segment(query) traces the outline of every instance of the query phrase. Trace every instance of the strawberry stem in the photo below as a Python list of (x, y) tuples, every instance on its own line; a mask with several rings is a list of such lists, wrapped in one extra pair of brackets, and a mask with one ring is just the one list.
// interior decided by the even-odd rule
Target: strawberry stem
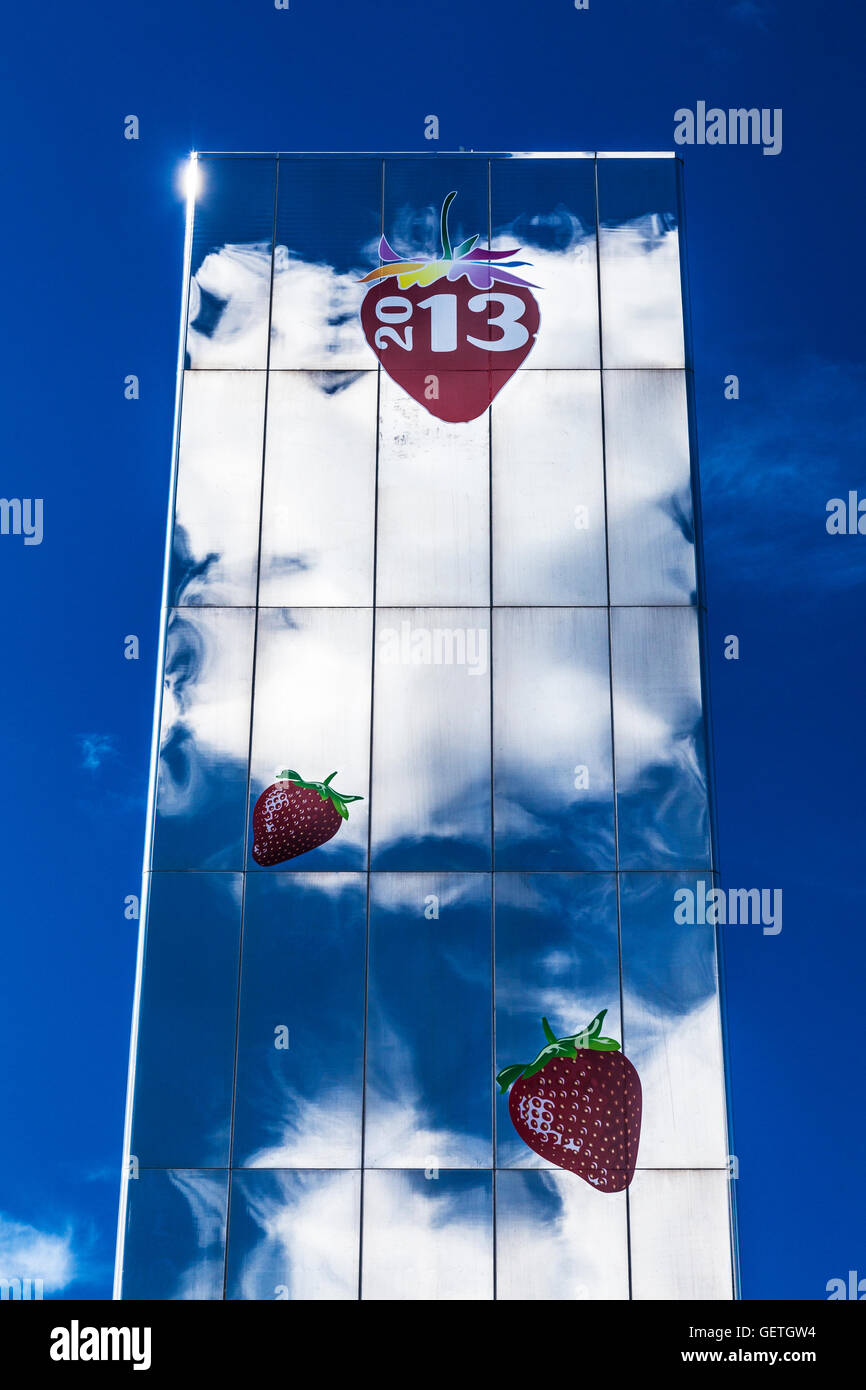
[(442, 255), (442, 260), (451, 260), (453, 255), (448, 229), (448, 214), (451, 204), (457, 195), (455, 191), (451, 191), (447, 196), (443, 204), (441, 216), (441, 233)]
[(501, 1070), (496, 1077), (502, 1095), (521, 1076), (528, 1078), (540, 1072), (547, 1063), (557, 1057), (576, 1059), (580, 1050), (607, 1051), (620, 1051), (620, 1044), (616, 1040), (601, 1035), (601, 1028), (607, 1009), (599, 1012), (590, 1023), (578, 1033), (561, 1038), (557, 1038), (546, 1018), (542, 1018), (542, 1027), (547, 1043), (530, 1063), (512, 1065)]

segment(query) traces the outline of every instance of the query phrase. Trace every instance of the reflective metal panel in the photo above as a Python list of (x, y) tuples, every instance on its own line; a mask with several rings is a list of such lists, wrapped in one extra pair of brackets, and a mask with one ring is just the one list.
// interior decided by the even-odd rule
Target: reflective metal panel
[(382, 160), (377, 158), (319, 159), (280, 157), (270, 364), (272, 368), (349, 369), (375, 366), (375, 359), (361, 332), (359, 308), (366, 287), (358, 283), (362, 276), (379, 264), (378, 243), (381, 232), (382, 198)]
[(695, 604), (697, 600), (695, 537), (692, 501), (686, 387), (683, 372), (641, 370), (604, 372), (604, 401), (611, 603), (617, 605), (640, 604)]
[(265, 368), (267, 360), (276, 163), (273, 158), (204, 157), (198, 160), (199, 180), (193, 228), (186, 366), (196, 368)]
[(377, 374), (373, 372), (271, 372), (269, 380), (266, 466), (262, 522), (261, 576), (259, 602), (264, 605), (372, 605), (376, 451)]
[[(603, 874), (495, 873), (496, 972), (496, 1070), (533, 1059), (544, 1044), (541, 1019), (546, 1016), (558, 1037), (572, 1035), (589, 1023), (601, 1009), (607, 1009), (604, 1031), (621, 1042), (615, 877)], [(525, 1144), (509, 1120), (507, 1095), (496, 1095), (496, 1162), (499, 1167), (542, 1168), (552, 1172), (552, 1165)]]
[(728, 1179), (725, 1173), (706, 1171), (637, 1171), (629, 1192), (632, 1286), (634, 1300), (728, 1300), (733, 1299)]
[(122, 1296), (124, 1300), (220, 1300), (223, 1294), (228, 1172), (219, 1173), (184, 1170), (141, 1170), (137, 1178), (129, 1182)]
[(534, 349), (539, 325), (539, 304), (527, 280), (514, 272), (523, 264), (488, 248), (489, 196), (486, 160), (400, 159), (386, 163), (384, 224), (386, 237), (379, 248), (384, 264), (372, 271), (361, 311), (364, 332), (386, 372), (439, 420), (466, 421), (484, 416), (491, 401)]
[[(418, 342), (403, 363), (397, 342), (390, 343), (391, 358), (382, 347), (382, 361), (406, 383), (406, 391), (384, 372), (381, 376), (377, 577), (378, 604), (485, 604), (489, 602), (489, 426), (486, 410), (468, 423), (452, 424), (433, 415), (418, 401), (449, 396), (459, 343), (448, 334), (435, 373), (418, 372)], [(443, 255), (441, 218), (446, 197), (456, 194), (449, 211), (450, 244), (455, 248), (477, 238), (476, 250), (488, 247), (489, 215), (487, 162), (451, 159), (404, 158), (385, 162), (384, 234), (396, 255), (435, 259)], [(497, 353), (480, 351), (472, 364), (483, 367), (482, 373), (466, 373), (466, 380), (483, 377), (480, 405), (487, 399), (488, 366), (495, 369)], [(451, 289), (445, 281), (430, 284), (428, 299), (443, 293), (455, 295), (460, 306), (466, 299), (468, 281), (463, 277)], [(434, 333), (425, 316), (434, 313), (416, 303), (413, 309), (413, 333)], [(480, 317), (476, 336), (489, 336)]]
[(226, 1297), (233, 1300), (349, 1300), (358, 1298), (359, 1203), (360, 1172), (294, 1170), (267, 1172), (257, 1171), (235, 1172), (232, 1177), (230, 1227)]
[(366, 910), (366, 879), (362, 874), (298, 873), (251, 874), (247, 882), (244, 906), (244, 938), (238, 1038), (233, 1167), (289, 1168), (352, 1167), (360, 1164)]
[(436, 419), (383, 372), (381, 378), (376, 602), (388, 605), (489, 603), (489, 424), (487, 413), (470, 422), (454, 424)]
[(490, 869), (490, 743), (489, 612), (476, 609), (379, 610), (377, 614), (373, 760), (372, 849), (374, 867), (412, 870)]
[(255, 604), (264, 427), (265, 374), (261, 372), (217, 371), (187, 372), (184, 376), (176, 502), (169, 595), (173, 605), (236, 606)]
[[(259, 609), (253, 744), (251, 768), (250, 817), (256, 800), (282, 770), (292, 769), (307, 781), (321, 781), (336, 769), (335, 789), (365, 798), (351, 804), (349, 817), (330, 841), (289, 862), (291, 869), (357, 869), (366, 865), (372, 640), (372, 618), (370, 609)], [(260, 869), (249, 855), (248, 869)]]
[(369, 1171), (364, 1178), (364, 1217), (362, 1263), (362, 1299), (371, 1300), (406, 1301), (417, 1300), (490, 1300), (493, 1294), (492, 1174), (440, 1170), (437, 1177), (426, 1178), (422, 1171)]
[(526, 370), (520, 373), (492, 406), (493, 530), (493, 599), (496, 604), (550, 604), (603, 605), (607, 603), (604, 478), (599, 373)]
[(164, 684), (153, 861), (156, 869), (229, 869), (242, 867), (251, 691), (254, 618), (253, 609), (188, 608), (175, 610), (169, 617), (165, 653)]
[(605, 367), (681, 367), (685, 365), (679, 238), (679, 208), (676, 160), (605, 159), (598, 161), (599, 241), (603, 363)]
[(494, 772), (496, 869), (586, 869), (615, 867), (607, 614), (603, 609), (514, 608), (494, 611)]
[(141, 1167), (228, 1167), (241, 902), (241, 875), (222, 873), (156, 873), (151, 877), (136, 1069), (136, 1087), (132, 1149)]
[(706, 923), (705, 896), (714, 888), (711, 875), (697, 881), (688, 875), (659, 875), (642, 873), (621, 875), (621, 909), (625, 1050), (639, 1072), (643, 1091), (643, 1119), (638, 1163), (641, 1168), (724, 1168), (727, 1162), (724, 1080), (714, 928)]
[(426, 155), (387, 159), (385, 163), (384, 206), (384, 234), (396, 253), (407, 258), (422, 257), (434, 258), (441, 255), (441, 211), (447, 195), (454, 190), (457, 194), (449, 213), (450, 240), (455, 249), (465, 240), (477, 236), (479, 247), (488, 247), (489, 210), (488, 163), (486, 159), (430, 158)]
[[(191, 230), (187, 326), (151, 874), (137, 1034), (123, 1297), (285, 1301), (561, 1301), (732, 1297), (727, 1130), (715, 931), (704, 904), (714, 886), (701, 664), (679, 169), (666, 159), (427, 156), (203, 156)], [(575, 1034), (601, 1012), (642, 1079), (642, 1133), (630, 1189), (606, 1195), (533, 1150), (533, 1100), (513, 1124), (495, 1072), (532, 1059), (551, 1036)], [(330, 841), (265, 868), (252, 859), (254, 806), (285, 769), (354, 797)], [(686, 891), (696, 911), (676, 921)]]
[(378, 874), (371, 881), (371, 921), (365, 1124), (365, 1163), (374, 1168), (489, 1168), (492, 1163), (492, 1037), (490, 876), (486, 874)]
[(595, 221), (597, 216), (593, 160), (491, 160), (491, 194), (492, 248), (498, 250), (516, 248), (518, 259), (530, 263), (517, 272), (539, 287), (535, 293), (541, 307), (541, 330), (529, 361), (530, 367), (591, 368), (599, 365), (598, 304)]
[(698, 618), (694, 608), (621, 608), (611, 610), (614, 685), (614, 712), (620, 863), (623, 869), (704, 868), (710, 865), (709, 824), (699, 657)]
[(511, 1301), (625, 1300), (629, 1298), (626, 1193), (606, 1194), (597, 1191), (571, 1173), (551, 1168), (544, 1172), (498, 1172), (496, 1178), (497, 1299)]

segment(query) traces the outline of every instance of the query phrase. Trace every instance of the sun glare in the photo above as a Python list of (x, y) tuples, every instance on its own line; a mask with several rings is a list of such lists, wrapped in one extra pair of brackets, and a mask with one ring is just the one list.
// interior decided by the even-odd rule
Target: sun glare
[(196, 151), (192, 151), (188, 159), (179, 172), (179, 183), (182, 195), (189, 204), (194, 204), (201, 189), (201, 175)]

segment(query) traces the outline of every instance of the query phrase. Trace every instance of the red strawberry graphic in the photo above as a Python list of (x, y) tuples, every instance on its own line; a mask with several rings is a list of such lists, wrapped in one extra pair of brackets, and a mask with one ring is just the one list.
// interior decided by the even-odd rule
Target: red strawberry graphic
[(362, 278), (370, 287), (361, 306), (361, 319), (366, 339), (390, 377), (438, 419), (464, 423), (480, 416), (531, 351), (540, 324), (539, 308), (528, 283), (512, 273), (525, 262), (511, 260), (517, 251), (490, 251), (476, 247), (477, 235), (452, 248), (448, 231), (448, 210), (457, 193), (451, 192), (444, 202), (441, 218), (442, 253), (439, 259), (402, 260), (383, 237), (380, 242), (380, 257), (386, 264)]
[(602, 1010), (581, 1033), (557, 1040), (546, 1019), (541, 1020), (547, 1042), (532, 1063), (507, 1067), (496, 1076), (502, 1094), (511, 1086), (508, 1109), (515, 1129), (529, 1147), (553, 1163), (575, 1173), (601, 1192), (618, 1192), (628, 1187), (634, 1174), (639, 1143), (642, 1107), (640, 1078), (631, 1062), (624, 1056), (617, 1041), (599, 1035), (607, 1010)]
[(338, 773), (334, 772), (323, 782), (306, 782), (293, 770), (280, 772), (278, 780), (260, 795), (253, 810), (253, 858), (261, 867), (269, 867), (306, 853), (330, 840), (348, 817), (347, 803), (364, 798), (337, 793), (329, 784)]

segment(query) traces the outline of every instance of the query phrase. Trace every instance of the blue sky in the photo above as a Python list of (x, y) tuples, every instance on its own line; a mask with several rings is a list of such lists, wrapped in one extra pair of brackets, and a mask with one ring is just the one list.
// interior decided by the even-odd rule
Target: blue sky
[[(7, 18), (4, 63), (5, 313), (2, 495), (45, 498), (45, 539), (39, 547), (0, 537), (4, 638), (4, 967), (0, 989), (0, 1116), (0, 1253), (53, 1272), (56, 1291), (98, 1298), (110, 1292), (135, 943), (122, 901), (139, 887), (173, 401), (182, 229), (175, 170), (189, 149), (425, 149), (424, 116), (439, 115), (441, 149), (672, 149), (675, 109), (696, 104), (783, 108), (783, 152), (768, 158), (758, 148), (690, 147), (685, 158), (721, 854), (726, 884), (783, 888), (785, 929), (775, 938), (742, 926), (727, 931), (726, 956), (744, 1296), (822, 1299), (828, 1280), (865, 1265), (860, 1174), (864, 1155), (860, 1045), (864, 742), (862, 738), (864, 537), (826, 535), (826, 500), (865, 488), (859, 64), (865, 29), (857, 6), (744, 0), (594, 0), (580, 13), (569, 0), (399, 8), (388, 21), (379, 5), (293, 0), (287, 12), (268, 4), (89, 5), (85, 13), (52, 1)], [(142, 122), (139, 142), (123, 140), (123, 118), (133, 112)], [(123, 660), (125, 634), (141, 636), (141, 661)], [(140, 375), (141, 400), (123, 400), (123, 377)], [(740, 636), (740, 661), (723, 660), (723, 637)], [(739, 376), (740, 400), (724, 400), (723, 378)]]

